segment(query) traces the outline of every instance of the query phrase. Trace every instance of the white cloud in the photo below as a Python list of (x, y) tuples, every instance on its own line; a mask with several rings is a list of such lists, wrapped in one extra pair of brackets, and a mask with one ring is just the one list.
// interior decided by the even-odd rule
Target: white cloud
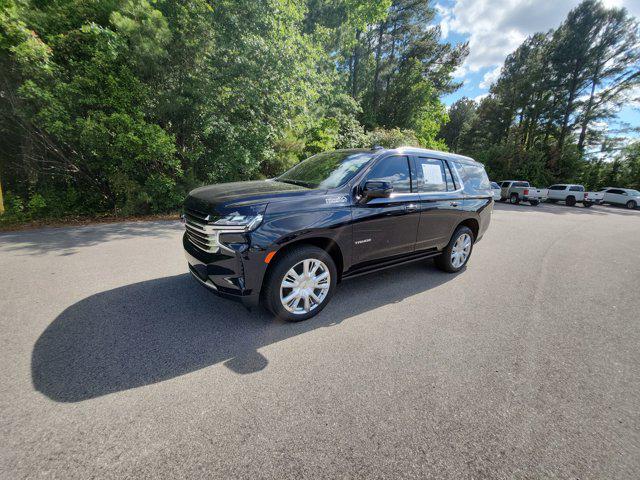
[(452, 74), (453, 78), (456, 79), (461, 79), (465, 78), (468, 72), (468, 69), (463, 65), (461, 65), (455, 69)]
[(482, 81), (480, 82), (479, 87), (483, 89), (489, 89), (491, 86), (500, 76), (502, 68), (501, 64), (497, 66), (492, 70), (488, 71), (484, 76)]
[[(464, 65), (465, 72), (476, 72), (486, 68), (493, 68), (502, 64), (507, 55), (517, 48), (527, 36), (537, 32), (543, 32), (556, 27), (564, 20), (568, 12), (578, 4), (579, 0), (459, 0), (449, 9), (440, 5), (436, 7), (441, 17), (441, 29), (448, 36), (453, 31), (468, 37), (470, 53)], [(640, 15), (640, 0), (604, 0), (607, 6), (624, 6), (634, 15)], [(481, 88), (488, 88), (486, 77), (482, 83), (487, 85)]]
[(478, 95), (477, 96), (472, 99), (477, 103), (480, 103), (483, 99), (489, 96), (489, 93), (486, 93)]
[(449, 26), (451, 21), (452, 10), (445, 7), (439, 4), (436, 4), (435, 7), (436, 12), (441, 16), (441, 21), (440, 23), (442, 38), (445, 39), (448, 37), (450, 30)]

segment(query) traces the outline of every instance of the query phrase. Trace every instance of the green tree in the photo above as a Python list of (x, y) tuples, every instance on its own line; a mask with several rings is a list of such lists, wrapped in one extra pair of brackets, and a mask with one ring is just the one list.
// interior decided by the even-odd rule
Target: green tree
[(463, 97), (452, 104), (448, 111), (449, 120), (441, 129), (438, 136), (443, 140), (452, 152), (459, 152), (461, 148), (460, 141), (469, 131), (475, 119), (477, 107), (476, 101)]

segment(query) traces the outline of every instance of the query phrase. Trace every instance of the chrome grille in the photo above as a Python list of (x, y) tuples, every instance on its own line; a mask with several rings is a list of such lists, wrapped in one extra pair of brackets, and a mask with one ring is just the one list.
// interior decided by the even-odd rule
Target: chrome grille
[(208, 224), (211, 218), (210, 215), (190, 209), (185, 209), (184, 214), (185, 224), (187, 236), (193, 245), (206, 252), (211, 253), (216, 253), (219, 251), (218, 232), (212, 229)]
[(210, 253), (217, 253), (222, 248), (231, 251), (233, 251), (219, 242), (219, 235), (223, 233), (244, 231), (244, 227), (240, 227), (213, 225), (211, 222), (215, 221), (218, 217), (190, 209), (185, 209), (184, 214), (185, 224), (187, 236), (192, 244), (201, 250)]

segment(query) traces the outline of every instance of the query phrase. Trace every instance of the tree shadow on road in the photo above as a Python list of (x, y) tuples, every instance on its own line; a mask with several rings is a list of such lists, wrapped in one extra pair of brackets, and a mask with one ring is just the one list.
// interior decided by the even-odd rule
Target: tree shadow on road
[(532, 206), (526, 203), (516, 205), (512, 205), (508, 203), (496, 202), (493, 209), (500, 211), (516, 211), (524, 213), (546, 213), (560, 215), (583, 215), (604, 216), (611, 215), (640, 216), (640, 210), (631, 210), (621, 207), (610, 205), (595, 205), (589, 208), (585, 208), (580, 203), (572, 207), (568, 206), (563, 203), (555, 203), (545, 202), (536, 206)]
[(32, 352), (32, 380), (35, 388), (53, 400), (60, 402), (76, 402), (169, 379), (222, 362), (237, 374), (250, 374), (264, 369), (269, 362), (257, 349), (316, 329), (330, 327), (354, 316), (437, 287), (457, 276), (438, 271), (430, 262), (421, 262), (409, 266), (399, 267), (376, 274), (347, 281), (340, 285), (331, 303), (317, 317), (301, 323), (278, 322), (262, 310), (250, 312), (235, 302), (218, 298), (200, 286), (187, 274), (141, 282), (93, 295), (69, 307), (57, 317), (39, 337)]
[(91, 246), (110, 241), (135, 237), (158, 237), (174, 235), (184, 230), (184, 226), (177, 221), (142, 221), (140, 222), (133, 222), (67, 227), (48, 228), (6, 232), (0, 232), (0, 249), (6, 251), (34, 255), (40, 255), (48, 253), (56, 253), (61, 256), (73, 255), (82, 247)]

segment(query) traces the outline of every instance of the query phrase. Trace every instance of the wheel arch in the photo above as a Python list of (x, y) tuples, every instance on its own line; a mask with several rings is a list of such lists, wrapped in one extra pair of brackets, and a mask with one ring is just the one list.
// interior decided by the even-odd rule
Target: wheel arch
[(453, 234), (456, 230), (462, 226), (468, 227), (472, 232), (474, 236), (474, 244), (478, 239), (479, 232), (480, 228), (480, 225), (478, 220), (474, 218), (468, 218), (459, 223), (455, 228)]
[(317, 247), (327, 252), (331, 257), (335, 263), (338, 274), (338, 281), (340, 283), (345, 263), (343, 251), (338, 243), (332, 238), (324, 236), (314, 236), (296, 239), (280, 247), (272, 258), (268, 265), (263, 277), (261, 290), (264, 290), (264, 284), (270, 276), (270, 273), (278, 262), (279, 258), (285, 253), (293, 248), (303, 245), (309, 245)]

